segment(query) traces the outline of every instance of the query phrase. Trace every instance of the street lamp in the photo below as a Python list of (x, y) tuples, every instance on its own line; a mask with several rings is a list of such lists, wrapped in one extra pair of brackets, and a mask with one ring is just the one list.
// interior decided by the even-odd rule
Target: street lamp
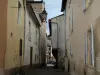
[(40, 17), (43, 23), (44, 22), (45, 22), (47, 18), (47, 13), (45, 9), (45, 7), (42, 13), (40, 13)]

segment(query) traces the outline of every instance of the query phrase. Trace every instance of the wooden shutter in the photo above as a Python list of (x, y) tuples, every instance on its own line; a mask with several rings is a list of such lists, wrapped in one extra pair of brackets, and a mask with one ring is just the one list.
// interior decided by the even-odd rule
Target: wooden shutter
[(71, 8), (71, 10), (70, 21), (71, 31), (73, 31), (73, 8)]
[(93, 29), (93, 25), (91, 23), (91, 48), (92, 60), (92, 64), (94, 67), (94, 34)]
[(70, 44), (70, 54), (72, 57), (72, 48)]
[(88, 61), (87, 63), (88, 59), (88, 42), (87, 37), (87, 33), (85, 33), (85, 63), (87, 66)]

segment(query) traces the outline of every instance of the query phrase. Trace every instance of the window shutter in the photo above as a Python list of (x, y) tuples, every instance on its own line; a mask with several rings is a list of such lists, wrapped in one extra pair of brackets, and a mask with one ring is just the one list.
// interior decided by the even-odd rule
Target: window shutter
[(71, 8), (71, 10), (70, 21), (71, 31), (73, 31), (73, 8)]
[(87, 63), (88, 59), (88, 42), (87, 37), (87, 33), (85, 33), (85, 63), (87, 66), (88, 61)]
[(92, 60), (92, 64), (94, 67), (94, 36), (93, 29), (93, 25), (91, 23), (91, 48)]
[(72, 48), (70, 44), (70, 54), (72, 57)]
[(83, 6), (83, 12), (86, 8), (86, 0), (82, 0)]

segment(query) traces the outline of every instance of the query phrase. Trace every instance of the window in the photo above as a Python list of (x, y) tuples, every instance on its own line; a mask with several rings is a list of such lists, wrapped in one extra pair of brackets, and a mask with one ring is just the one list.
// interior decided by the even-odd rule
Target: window
[(70, 9), (71, 0), (69, 0), (69, 7)]
[(69, 0), (69, 4), (71, 4), (71, 0)]
[(83, 0), (83, 10), (84, 10), (88, 9), (92, 1), (93, 0)]
[(74, 55), (72, 53), (72, 48), (70, 44), (70, 56)]
[(86, 40), (86, 45), (85, 48), (86, 46), (85, 51), (85, 63), (89, 65), (93, 65), (94, 67), (94, 37), (93, 30), (93, 26), (91, 24), (91, 29), (89, 29), (88, 33), (87, 31)]
[(73, 8), (71, 8), (70, 15), (70, 32), (72, 35), (73, 29)]
[(67, 50), (65, 50), (65, 57), (67, 57)]
[(31, 23), (29, 21), (29, 41), (31, 41)]
[(20, 24), (21, 22), (21, 4), (19, 0), (18, 3), (18, 19), (17, 23)]
[(87, 65), (88, 58), (87, 60), (88, 53), (87, 55), (88, 51), (87, 46), (88, 48), (87, 43), (87, 33), (85, 33), (85, 65)]
[(35, 53), (35, 63), (37, 60), (37, 55)]

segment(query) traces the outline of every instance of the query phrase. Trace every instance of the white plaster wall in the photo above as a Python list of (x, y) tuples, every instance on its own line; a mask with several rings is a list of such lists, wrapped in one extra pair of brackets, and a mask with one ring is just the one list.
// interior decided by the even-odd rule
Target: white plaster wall
[(41, 53), (41, 57), (40, 61), (41, 59), (41, 64), (45, 64), (46, 62), (46, 55), (45, 57), (46, 51), (46, 45), (47, 47), (46, 40), (46, 22), (43, 22), (41, 27), (40, 28), (40, 49)]
[[(39, 39), (39, 31), (38, 26), (36, 29), (36, 25), (33, 18), (32, 17), (32, 16), (29, 12), (27, 8), (26, 13), (26, 17), (25, 30), (25, 46), (24, 59), (24, 63), (25, 65), (29, 65), (30, 63), (30, 47), (33, 47), (33, 59), (32, 60), (33, 64), (36, 64), (40, 61), (35, 61), (35, 56), (39, 56), (39, 47), (38, 49), (39, 41), (38, 43)], [(29, 20), (31, 24), (31, 41), (29, 41), (29, 37), (28, 39), (29, 35)], [(37, 33), (37, 34), (36, 35), (36, 33)]]
[(58, 38), (57, 35), (58, 37), (57, 33), (58, 35), (57, 28), (57, 24), (52, 24), (52, 48), (57, 48), (57, 40)]
[[(52, 23), (52, 46), (53, 48), (57, 48), (57, 41), (58, 41), (58, 48), (59, 48), (59, 53), (58, 53), (58, 56), (59, 56), (59, 62), (61, 59), (64, 58), (65, 55), (65, 22), (64, 21), (66, 20), (64, 19), (65, 18), (64, 15), (60, 15), (60, 16), (55, 17), (55, 18), (51, 19), (52, 20), (52, 22), (58, 23), (57, 24)], [(57, 24), (58, 24), (58, 27), (57, 27)], [(57, 35), (57, 32), (58, 32), (58, 35)], [(58, 29), (58, 30), (57, 30)], [(58, 40), (57, 39), (58, 39)]]

